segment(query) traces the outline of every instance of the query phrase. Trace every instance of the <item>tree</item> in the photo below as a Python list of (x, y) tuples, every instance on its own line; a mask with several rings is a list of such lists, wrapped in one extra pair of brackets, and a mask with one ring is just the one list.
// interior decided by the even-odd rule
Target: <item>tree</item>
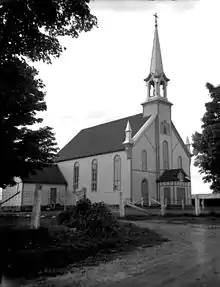
[(220, 193), (220, 170), (219, 166), (220, 158), (220, 86), (215, 87), (211, 84), (207, 82), (206, 86), (209, 91), (210, 95), (211, 101), (205, 104), (206, 111), (202, 119), (202, 132), (200, 133), (196, 132), (193, 136), (193, 141), (192, 145), (194, 149), (194, 153), (196, 156), (194, 165), (198, 167), (201, 174), (206, 174), (203, 178), (204, 182), (212, 183), (210, 187), (214, 193)]
[(4, 187), (15, 183), (13, 177), (26, 177), (29, 173), (46, 165), (52, 162), (57, 150), (54, 134), (50, 127), (39, 128), (34, 130), (32, 125), (42, 123), (42, 118), (38, 117), (38, 113), (46, 110), (46, 104), (44, 100), (45, 91), (43, 82), (38, 77), (38, 72), (34, 67), (30, 65), (30, 61), (37, 61), (41, 60), (51, 65), (51, 57), (56, 58), (60, 56), (65, 48), (62, 47), (59, 41), (59, 36), (65, 36), (78, 37), (80, 33), (90, 31), (93, 27), (97, 25), (96, 17), (91, 14), (88, 4), (90, 0), (2, 0), (0, 3), (0, 139), (1, 163), (2, 169), (0, 179), (0, 187)]
[(90, 31), (93, 27), (97, 25), (97, 18), (91, 14), (88, 4), (91, 0), (7, 0), (0, 3), (0, 53), (1, 61), (6, 60), (12, 56), (24, 56), (33, 61), (43, 60), (48, 63), (51, 63), (51, 57), (59, 57), (64, 49), (61, 45), (58, 38), (60, 36), (70, 36), (74, 38), (78, 37), (80, 33)]
[(43, 127), (33, 130), (32, 125), (42, 123), (42, 118), (38, 117), (37, 113), (46, 110), (46, 104), (44, 101), (44, 86), (41, 80), (37, 78), (38, 73), (35, 68), (28, 65), (25, 61), (15, 58), (0, 65), (0, 135), (1, 165), (2, 167), (0, 179), (0, 188), (14, 183), (13, 177), (26, 177), (32, 171), (40, 168), (48, 164), (52, 163), (53, 159), (57, 152), (57, 148), (55, 138), (51, 127)]

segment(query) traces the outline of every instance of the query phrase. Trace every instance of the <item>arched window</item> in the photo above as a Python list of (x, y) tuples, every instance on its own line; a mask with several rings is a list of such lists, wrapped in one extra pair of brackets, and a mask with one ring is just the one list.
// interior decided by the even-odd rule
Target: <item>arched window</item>
[(142, 153), (142, 171), (147, 171), (147, 154), (146, 150), (143, 150)]
[(93, 191), (97, 191), (97, 187), (98, 171), (98, 162), (95, 158), (92, 162), (91, 167), (92, 174), (91, 189)]
[(168, 143), (169, 142), (165, 141), (163, 143), (163, 168), (166, 169), (164, 170), (169, 169), (169, 156)]
[(113, 173), (114, 171), (113, 186), (113, 190), (121, 190), (121, 160), (120, 156), (116, 155), (114, 158), (114, 168)]
[(73, 178), (73, 190), (76, 191), (78, 189), (79, 185), (79, 163), (77, 162), (76, 161), (74, 165)]
[(180, 155), (177, 160), (178, 169), (182, 169), (182, 158)]

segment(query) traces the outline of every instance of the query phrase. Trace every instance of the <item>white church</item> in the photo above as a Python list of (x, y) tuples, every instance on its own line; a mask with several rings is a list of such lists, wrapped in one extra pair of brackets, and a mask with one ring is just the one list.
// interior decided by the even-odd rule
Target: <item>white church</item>
[[(59, 153), (56, 162), (56, 172), (60, 173), (58, 182), (51, 176), (49, 182), (45, 179), (48, 175), (50, 169), (40, 172), (30, 180), (23, 181), (23, 185), (32, 184), (31, 192), (26, 188), (26, 197), (30, 197), (28, 203), (32, 203), (34, 184), (41, 182), (45, 200), (44, 204), (50, 204), (52, 195), (55, 203), (71, 205), (76, 203), (78, 190), (85, 188), (87, 197), (93, 202), (103, 201), (110, 205), (119, 205), (119, 193), (122, 192), (125, 200), (136, 202), (143, 198), (146, 205), (153, 205), (157, 201), (170, 204), (180, 204), (183, 200), (185, 205), (191, 204), (191, 181), (190, 168), (191, 160), (190, 143), (187, 139), (185, 144), (172, 121), (172, 104), (168, 99), (167, 85), (169, 80), (166, 76), (163, 68), (157, 23), (157, 19), (155, 16), (155, 27), (150, 72), (145, 80), (147, 88), (147, 98), (142, 104), (142, 112), (131, 116), (81, 130)], [(24, 200), (21, 187), (20, 202), (24, 204)]]
[(191, 190), (190, 169), (191, 157), (189, 140), (184, 143), (173, 122), (171, 113), (172, 103), (168, 101), (167, 85), (169, 80), (164, 73), (161, 54), (157, 23), (156, 19), (150, 70), (148, 77), (145, 80), (147, 87), (147, 97), (144, 103), (142, 103), (142, 113), (92, 127), (82, 130), (60, 151), (57, 163), (68, 184), (68, 202), (75, 202), (74, 192), (78, 189), (85, 187), (87, 191), (87, 197), (94, 201), (103, 201), (109, 204), (119, 204), (119, 191), (123, 192), (124, 198), (133, 201), (138, 201), (142, 196), (147, 204), (153, 204), (152, 198), (163, 203), (166, 197), (167, 201), (173, 204), (180, 202), (184, 200), (186, 205), (191, 203)]

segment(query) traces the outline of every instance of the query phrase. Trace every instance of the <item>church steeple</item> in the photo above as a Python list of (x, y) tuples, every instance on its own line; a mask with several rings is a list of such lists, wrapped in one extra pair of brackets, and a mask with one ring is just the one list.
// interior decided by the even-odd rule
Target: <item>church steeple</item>
[(154, 37), (152, 53), (151, 60), (150, 73), (148, 77), (145, 80), (146, 83), (148, 88), (148, 92), (147, 101), (150, 101), (158, 98), (163, 100), (167, 100), (167, 84), (169, 80), (164, 73), (162, 60), (158, 30), (157, 18), (158, 18), (157, 14), (156, 13), (154, 14), (155, 20), (155, 26)]
[(154, 75), (159, 75), (163, 74), (163, 67), (161, 53), (159, 38), (157, 24), (157, 19), (158, 17), (156, 13), (154, 14), (155, 18), (155, 24), (154, 39), (153, 44), (152, 55), (151, 62), (150, 73)]

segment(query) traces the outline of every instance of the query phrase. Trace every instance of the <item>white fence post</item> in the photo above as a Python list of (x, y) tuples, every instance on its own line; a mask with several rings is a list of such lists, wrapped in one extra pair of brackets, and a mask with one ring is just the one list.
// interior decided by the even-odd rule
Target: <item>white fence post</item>
[(165, 205), (162, 205), (161, 203), (161, 215), (164, 216), (165, 214)]
[(200, 206), (199, 199), (196, 194), (195, 199), (195, 212), (196, 216), (199, 216), (200, 214)]
[(41, 192), (42, 186), (38, 184), (36, 184), (34, 194), (34, 201), (32, 210), (31, 219), (31, 225), (30, 223), (31, 228), (32, 228), (36, 229), (40, 227), (40, 223), (41, 205)]
[(120, 201), (120, 217), (124, 217), (125, 215), (125, 204), (123, 196), (123, 192), (121, 191), (119, 191)]
[(204, 202), (204, 199), (202, 199), (202, 208), (203, 212), (205, 208)]
[(7, 278), (3, 275), (2, 274), (1, 282), (1, 286), (4, 287), (18, 287), (23, 286), (23, 284), (22, 286), (20, 281), (22, 280), (16, 279), (11, 279)]
[(168, 202), (167, 198), (165, 198), (165, 207), (167, 207), (167, 202)]
[(142, 209), (144, 205), (144, 200), (142, 196), (141, 198), (141, 205)]
[(184, 211), (184, 201), (183, 198), (181, 204), (182, 202), (182, 208)]

